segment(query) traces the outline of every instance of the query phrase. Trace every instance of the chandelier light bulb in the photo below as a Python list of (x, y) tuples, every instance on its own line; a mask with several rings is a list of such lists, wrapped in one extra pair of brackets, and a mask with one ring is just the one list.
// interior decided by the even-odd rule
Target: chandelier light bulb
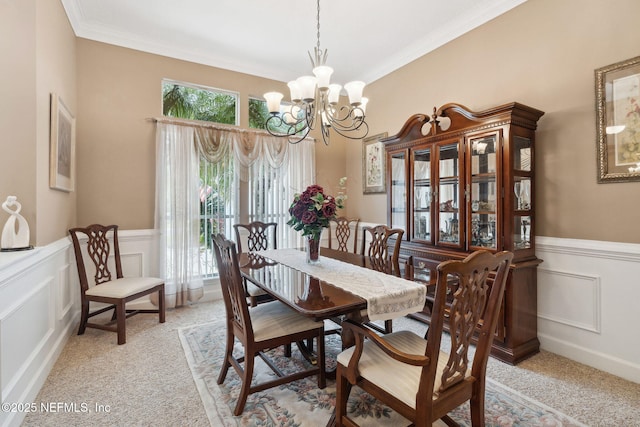
[(330, 84), (329, 87), (328, 97), (328, 101), (330, 105), (337, 105), (339, 101), (340, 94), (343, 87), (339, 84)]
[(295, 81), (297, 82), (301, 99), (306, 102), (309, 103), (313, 102), (315, 98), (315, 92), (317, 80), (316, 77), (310, 76), (302, 76)]
[(362, 93), (365, 86), (365, 83), (361, 81), (354, 81), (347, 83), (344, 87), (348, 94), (349, 102), (352, 106), (356, 106), (360, 105), (362, 97)]
[(364, 117), (364, 116), (366, 112), (366, 107), (369, 100), (368, 98), (362, 96), (360, 105), (356, 108), (354, 110), (354, 115), (357, 117)]
[(293, 80), (287, 83), (290, 90), (291, 101), (294, 102), (298, 102), (301, 100), (299, 86), (296, 80)]
[(320, 90), (327, 90), (329, 87), (330, 78), (334, 70), (330, 67), (325, 65), (314, 67), (313, 72), (317, 79), (317, 85)]
[(268, 111), (272, 114), (278, 114), (280, 111), (280, 103), (283, 97), (283, 94), (276, 92), (268, 92), (263, 95), (267, 102)]

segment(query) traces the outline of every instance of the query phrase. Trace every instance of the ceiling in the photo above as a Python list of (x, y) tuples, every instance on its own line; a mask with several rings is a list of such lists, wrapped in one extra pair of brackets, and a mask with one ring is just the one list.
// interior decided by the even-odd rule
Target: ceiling
[[(307, 53), (317, 45), (316, 1), (309, 0), (61, 0), (75, 33), (79, 37), (152, 53), (286, 82), (302, 75), (311, 74), (311, 64)], [(522, 3), (527, 0), (448, 0), (440, 1), (418, 0), (320, 0), (320, 47), (328, 51), (327, 65), (334, 67), (333, 81), (343, 84), (351, 80), (361, 80), (370, 83)]]

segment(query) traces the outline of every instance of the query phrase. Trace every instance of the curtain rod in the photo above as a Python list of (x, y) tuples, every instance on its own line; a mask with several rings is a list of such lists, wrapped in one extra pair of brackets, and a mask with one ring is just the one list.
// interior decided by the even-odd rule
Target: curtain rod
[[(185, 126), (189, 126), (206, 128), (210, 128), (218, 130), (222, 130), (231, 131), (251, 133), (270, 136), (274, 136), (262, 129), (246, 129), (238, 126), (228, 125), (205, 121), (185, 119), (169, 117), (152, 117), (147, 119), (148, 121)], [(309, 139), (315, 142), (315, 138), (307, 136), (305, 139)]]

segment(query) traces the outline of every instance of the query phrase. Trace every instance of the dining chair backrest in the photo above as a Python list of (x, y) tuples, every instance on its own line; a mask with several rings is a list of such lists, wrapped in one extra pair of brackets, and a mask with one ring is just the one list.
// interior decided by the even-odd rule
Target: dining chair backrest
[[(374, 392), (378, 400), (395, 410), (417, 427), (431, 426), (437, 419), (443, 419), (447, 425), (455, 425), (447, 414), (466, 402), (470, 401), (471, 425), (484, 426), (484, 407), (487, 365), (499, 317), (513, 253), (506, 251), (494, 254), (486, 250), (479, 250), (460, 260), (445, 261), (438, 265), (435, 297), (429, 328), (423, 338), (411, 331), (398, 331), (381, 337), (352, 321), (343, 322), (342, 327), (350, 330), (356, 338), (356, 345), (338, 356), (336, 411), (339, 426), (348, 423), (347, 403), (351, 386), (356, 385), (368, 392)], [(444, 350), (441, 344), (445, 336), (450, 338), (450, 350)], [(475, 340), (475, 351), (471, 348)], [(388, 376), (391, 370), (395, 376)], [(443, 334), (446, 329), (450, 334)]]
[(244, 343), (253, 341), (253, 331), (251, 323), (251, 319), (246, 301), (246, 295), (240, 270), (236, 249), (236, 245), (233, 241), (226, 239), (222, 234), (212, 235), (213, 244), (222, 292), (226, 310), (228, 327), (232, 328), (236, 336)]
[[(433, 348), (427, 348), (427, 353), (434, 358), (439, 349), (442, 332), (445, 327), (450, 331), (451, 348), (445, 369), (440, 379), (440, 387), (434, 393), (443, 393), (459, 382), (471, 376), (477, 379), (484, 378), (503, 298), (506, 281), (513, 254), (506, 251), (495, 254), (485, 250), (479, 250), (469, 255), (463, 260), (452, 260), (441, 263), (437, 268), (437, 281), (432, 320), (426, 335), (427, 342), (431, 341)], [(471, 352), (474, 334), (478, 336), (475, 352)]]
[[(259, 221), (254, 221), (246, 224), (234, 224), (236, 240), (237, 253), (243, 253), (243, 240), (245, 243), (245, 252), (252, 252), (270, 249), (277, 249), (277, 222), (271, 222), (267, 223)], [(262, 302), (273, 300), (261, 289), (250, 283), (244, 281), (246, 290), (246, 295), (249, 299), (250, 305), (255, 306)]]
[[(271, 222), (267, 223), (260, 221), (255, 221), (245, 224), (234, 224), (234, 228), (236, 237), (237, 253), (248, 252), (270, 249), (277, 249), (277, 222)], [(246, 242), (246, 247), (243, 248), (243, 242)]]
[[(404, 230), (396, 228), (391, 228), (385, 225), (378, 225), (374, 226), (367, 226), (363, 227), (363, 235), (360, 254), (368, 256), (374, 269), (396, 275), (400, 275), (399, 261), (400, 247)], [(389, 239), (394, 237), (393, 248), (389, 251)]]
[[(331, 225), (328, 237), (328, 247), (331, 249), (336, 249), (345, 252), (349, 252), (349, 242), (352, 235), (353, 235), (353, 252), (357, 254), (359, 219), (349, 219), (345, 217), (338, 217), (331, 220)], [(352, 226), (353, 228), (353, 234), (352, 231)]]

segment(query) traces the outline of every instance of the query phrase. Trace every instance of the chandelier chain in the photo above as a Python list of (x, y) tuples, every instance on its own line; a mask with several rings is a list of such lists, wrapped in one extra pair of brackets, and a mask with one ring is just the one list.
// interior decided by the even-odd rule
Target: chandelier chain
[(320, 51), (320, 0), (317, 0), (317, 49), (319, 53)]

